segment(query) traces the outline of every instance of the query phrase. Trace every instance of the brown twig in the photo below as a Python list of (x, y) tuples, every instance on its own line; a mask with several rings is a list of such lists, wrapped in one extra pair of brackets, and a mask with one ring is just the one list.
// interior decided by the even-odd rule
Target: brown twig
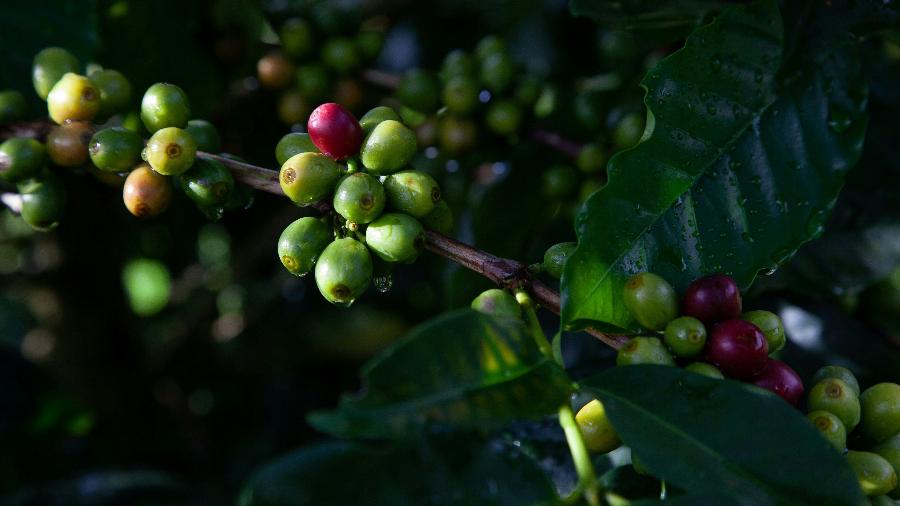
[[(433, 231), (429, 230), (427, 236), (426, 249), (486, 277), (492, 282), (504, 288), (524, 287), (530, 290), (534, 298), (539, 304), (558, 315), (561, 310), (560, 297), (557, 292), (533, 276), (526, 266), (514, 260), (499, 257)], [(218, 155), (199, 151), (197, 157), (217, 161), (230, 170), (237, 181), (260, 191), (283, 196), (284, 194), (280, 186), (278, 171), (272, 170)], [(47, 122), (31, 122), (0, 127), (0, 141), (12, 135), (40, 139), (45, 137), (50, 127)], [(628, 340), (627, 336), (607, 334), (594, 329), (584, 329), (589, 333), (609, 346), (618, 349)], [(323, 212), (328, 212), (331, 208), (327, 202), (320, 202), (312, 206)]]

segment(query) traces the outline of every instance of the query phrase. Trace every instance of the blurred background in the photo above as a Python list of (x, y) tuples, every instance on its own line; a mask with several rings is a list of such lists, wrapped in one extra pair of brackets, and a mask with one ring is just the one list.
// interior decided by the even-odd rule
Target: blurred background
[[(388, 291), (371, 290), (349, 309), (332, 307), (319, 296), (313, 279), (290, 276), (275, 255), (277, 236), (288, 223), (309, 212), (268, 194), (257, 194), (251, 206), (212, 221), (180, 193), (166, 214), (146, 222), (131, 217), (122, 204), (118, 180), (99, 181), (84, 170), (64, 173), (69, 199), (64, 222), (49, 233), (34, 232), (9, 210), (0, 211), (0, 504), (229, 504), (254, 468), (292, 449), (324, 438), (304, 422), (307, 411), (334, 406), (340, 392), (357, 389), (359, 365), (413, 326), (446, 309), (466, 306), (489, 283), (431, 254), (394, 271)], [(533, 264), (552, 243), (574, 239), (573, 220), (581, 201), (603, 184), (605, 159), (636, 141), (643, 129), (639, 80), (654, 62), (680, 46), (684, 34), (704, 16), (689, 17), (681, 25), (626, 34), (618, 25), (573, 17), (564, 0), (310, 1), (293, 0), (7, 1), (0, 4), (0, 86), (25, 92), (34, 120), (47, 115), (30, 84), (31, 58), (42, 48), (55, 45), (70, 49), (81, 61), (119, 70), (131, 80), (135, 112), (144, 89), (158, 80), (176, 83), (188, 93), (194, 117), (210, 119), (219, 129), (223, 150), (258, 165), (277, 169), (273, 147), (285, 133), (303, 130), (307, 113), (322, 101), (339, 101), (359, 115), (382, 102), (404, 108), (404, 118), (417, 125), (421, 152), (414, 165), (436, 176), (456, 217), (455, 237), (493, 253)], [(869, 141), (862, 162), (852, 173), (826, 231), (779, 271), (760, 277), (744, 307), (778, 310), (787, 325), (789, 344), (781, 355), (806, 378), (822, 363), (838, 363), (854, 369), (863, 384), (900, 379), (900, 200), (900, 156), (892, 122), (900, 107), (900, 38), (894, 33), (867, 42), (864, 59), (871, 81)], [(415, 99), (404, 83), (425, 82), (440, 90), (439, 72), (448, 53), (458, 48), (470, 53), (490, 34), (506, 40), (513, 84), (505, 94), (515, 98), (520, 116), (515, 128), (503, 129), (486, 111), (504, 95), (480, 90), (481, 112), (457, 117)], [(611, 365), (612, 352), (587, 335), (571, 334), (564, 343), (565, 362), (576, 379)], [(561, 433), (551, 424), (517, 428), (536, 444), (557, 447), (563, 457), (541, 461), (561, 480), (571, 479)], [(552, 335), (559, 321), (545, 311), (543, 323)], [(357, 48), (351, 56), (336, 40)], [(414, 68), (430, 72), (424, 82)]]

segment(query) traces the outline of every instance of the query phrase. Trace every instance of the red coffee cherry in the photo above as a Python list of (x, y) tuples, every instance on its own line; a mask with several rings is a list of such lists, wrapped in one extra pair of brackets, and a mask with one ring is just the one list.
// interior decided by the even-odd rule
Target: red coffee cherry
[(358, 154), (363, 138), (362, 130), (358, 120), (346, 109), (337, 103), (325, 103), (316, 108), (310, 115), (307, 126), (308, 132), (313, 142), (320, 151), (331, 158), (338, 160)]
[(685, 293), (682, 304), (682, 313), (695, 318), (708, 325), (727, 320), (738, 318), (742, 311), (742, 301), (739, 288), (732, 278), (723, 274), (714, 274), (697, 279), (690, 285)]
[(713, 329), (705, 350), (705, 360), (715, 365), (728, 377), (739, 379), (749, 379), (759, 373), (765, 368), (768, 356), (768, 348), (765, 336), (756, 326), (743, 320), (729, 320), (721, 323)]
[(795, 405), (799, 402), (803, 395), (804, 391), (804, 387), (802, 381), (797, 373), (789, 366), (783, 362), (769, 358), (766, 362), (765, 368), (751, 382), (757, 386), (771, 391), (777, 394), (790, 404)]

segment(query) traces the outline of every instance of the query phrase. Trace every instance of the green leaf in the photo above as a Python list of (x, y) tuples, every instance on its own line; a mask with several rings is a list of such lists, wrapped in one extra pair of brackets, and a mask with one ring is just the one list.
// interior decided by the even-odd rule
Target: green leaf
[(726, 495), (738, 499), (737, 503), (751, 505), (814, 505), (818, 506), (859, 505), (865, 501), (853, 474), (842, 458), (809, 423), (800, 412), (770, 392), (727, 380), (714, 380), (673, 367), (641, 365), (612, 368), (583, 382), (583, 388), (601, 399), (612, 422), (620, 436), (652, 474), (693, 494)]
[(866, 127), (866, 88), (851, 52), (845, 48), (816, 54), (818, 60), (794, 71), (780, 84), (776, 78), (782, 55), (782, 24), (775, 2), (763, 0), (755, 4), (728, 8), (716, 21), (694, 32), (683, 49), (660, 62), (644, 79), (649, 124), (642, 143), (615, 156), (609, 163), (610, 183), (587, 201), (575, 223), (580, 243), (567, 264), (562, 281), (563, 322), (570, 328), (598, 322), (626, 328), (632, 320), (621, 300), (622, 285), (631, 273), (647, 270), (660, 274), (681, 290), (700, 275), (721, 271), (734, 276), (742, 287), (748, 286), (760, 270), (773, 270), (805, 242), (818, 235), (843, 183), (843, 175), (858, 160)]
[(570, 0), (570, 10), (573, 15), (589, 17), (598, 23), (620, 29), (639, 31), (654, 31), (659, 30), (678, 31), (685, 30), (699, 23), (705, 14), (721, 8), (721, 2), (714, 0)]
[(551, 359), (541, 354), (524, 324), (519, 319), (495, 318), (466, 309), (446, 314), (420, 326), (368, 363), (362, 371), (363, 389), (358, 395), (345, 395), (336, 411), (310, 414), (309, 422), (320, 430), (343, 437), (407, 438), (430, 424), (478, 428), (497, 426), (515, 419), (534, 418), (554, 413), (572, 391), (572, 383), (561, 368)]
[(350, 442), (331, 442), (301, 449), (266, 466), (256, 473), (245, 486), (238, 504), (242, 506), (366, 505), (497, 506), (544, 505), (558, 504), (556, 493), (548, 478), (530, 458), (507, 448), (492, 448), (475, 440), (455, 438), (449, 441), (435, 442), (420, 447), (404, 446), (380, 449)]

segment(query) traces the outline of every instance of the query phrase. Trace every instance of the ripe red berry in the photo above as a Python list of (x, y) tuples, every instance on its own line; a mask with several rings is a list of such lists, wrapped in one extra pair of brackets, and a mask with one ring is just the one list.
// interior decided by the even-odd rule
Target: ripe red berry
[(697, 279), (690, 285), (685, 293), (682, 305), (682, 313), (700, 320), (708, 325), (727, 320), (738, 318), (742, 310), (742, 301), (739, 288), (732, 278), (723, 274), (714, 274)]
[(792, 405), (796, 405), (802, 397), (804, 392), (804, 387), (802, 381), (797, 373), (789, 366), (783, 362), (769, 358), (766, 362), (765, 368), (757, 376), (753, 378), (752, 383), (759, 387), (769, 390), (775, 393)]
[(752, 324), (743, 320), (728, 320), (719, 324), (713, 329), (705, 350), (705, 360), (718, 367), (728, 377), (739, 379), (750, 379), (764, 369), (768, 356), (768, 348), (765, 336), (759, 328)]
[(308, 132), (312, 141), (321, 152), (334, 159), (339, 160), (355, 155), (359, 152), (363, 137), (361, 126), (355, 117), (341, 105), (334, 103), (325, 103), (316, 108), (310, 115), (307, 126)]

